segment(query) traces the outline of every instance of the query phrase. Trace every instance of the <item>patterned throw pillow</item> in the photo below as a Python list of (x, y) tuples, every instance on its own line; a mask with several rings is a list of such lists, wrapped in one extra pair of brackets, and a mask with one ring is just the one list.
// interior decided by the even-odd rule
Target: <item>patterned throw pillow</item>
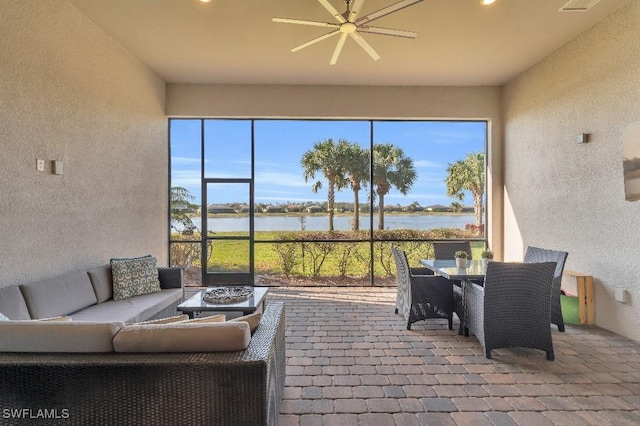
[(158, 277), (157, 262), (156, 258), (149, 255), (144, 257), (127, 259), (111, 259), (111, 263), (113, 282), (113, 300), (121, 300), (136, 296), (158, 292), (161, 290)]
[(0, 312), (0, 321), (9, 321), (10, 319)]

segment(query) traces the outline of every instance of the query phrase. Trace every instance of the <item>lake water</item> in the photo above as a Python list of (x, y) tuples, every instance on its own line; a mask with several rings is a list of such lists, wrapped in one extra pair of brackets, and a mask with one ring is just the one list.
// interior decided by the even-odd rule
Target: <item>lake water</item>
[[(474, 215), (470, 214), (440, 215), (423, 215), (419, 214), (409, 215), (401, 215), (385, 214), (385, 229), (408, 229), (425, 230), (437, 228), (457, 228), (464, 229), (467, 223), (475, 223)], [(303, 229), (300, 217), (279, 215), (255, 216), (254, 223), (256, 231), (299, 231)], [(208, 217), (207, 222), (208, 230), (216, 232), (242, 231), (249, 232), (249, 217)], [(312, 215), (314, 216), (304, 216), (304, 229), (310, 231), (323, 231), (328, 229), (328, 216)], [(334, 216), (334, 230), (346, 231), (351, 229), (352, 216)], [(369, 229), (369, 216), (360, 216), (360, 230)], [(200, 218), (191, 218), (195, 226), (200, 230)], [(377, 216), (375, 216), (373, 226), (377, 230)]]

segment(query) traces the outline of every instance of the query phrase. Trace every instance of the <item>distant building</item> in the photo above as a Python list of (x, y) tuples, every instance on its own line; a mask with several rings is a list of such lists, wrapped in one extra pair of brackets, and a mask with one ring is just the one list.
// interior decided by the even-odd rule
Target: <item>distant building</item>
[(245, 213), (249, 211), (249, 206), (246, 204), (236, 205), (234, 211), (237, 213)]
[(224, 205), (215, 204), (211, 204), (206, 207), (208, 208), (207, 209), (208, 213), (213, 214), (234, 213), (235, 213), (235, 211), (232, 207)]
[(324, 208), (318, 205), (314, 205), (307, 207), (307, 212), (310, 213), (319, 213), (324, 211)]
[(288, 204), (286, 207), (286, 211), (289, 212), (302, 212), (303, 210), (303, 206), (300, 204)]
[(394, 205), (385, 205), (384, 210), (386, 212), (395, 212), (402, 211), (402, 206), (398, 204)]
[(424, 210), (428, 212), (448, 212), (450, 211), (450, 207), (439, 204), (435, 204), (435, 205), (426, 206)]
[(269, 205), (264, 208), (263, 212), (268, 213), (280, 213), (284, 212), (284, 208), (282, 206), (276, 205)]

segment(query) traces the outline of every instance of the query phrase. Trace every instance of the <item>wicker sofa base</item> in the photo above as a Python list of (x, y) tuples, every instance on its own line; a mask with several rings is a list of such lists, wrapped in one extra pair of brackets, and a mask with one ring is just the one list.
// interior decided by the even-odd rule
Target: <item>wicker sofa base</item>
[[(285, 372), (285, 327), (284, 306), (280, 303), (270, 303), (266, 308), (259, 326), (245, 351), (228, 353), (108, 354), (71, 354), (0, 353), (0, 424), (131, 425), (165, 425), (169, 424), (200, 425), (276, 425), (284, 386)], [(20, 421), (18, 415), (29, 417)]]

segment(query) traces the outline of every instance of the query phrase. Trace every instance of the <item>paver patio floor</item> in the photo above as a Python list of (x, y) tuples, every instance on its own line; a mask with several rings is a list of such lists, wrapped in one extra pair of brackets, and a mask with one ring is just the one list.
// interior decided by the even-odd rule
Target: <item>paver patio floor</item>
[(568, 326), (564, 334), (552, 326), (555, 361), (546, 361), (544, 352), (520, 348), (495, 350), (491, 360), (485, 359), (476, 337), (457, 336), (456, 322), (453, 330), (448, 330), (445, 320), (431, 320), (415, 323), (409, 331), (403, 318), (394, 313), (395, 288), (355, 288), (282, 287), (270, 289), (267, 301), (284, 301), (286, 305), (286, 321), (287, 377), (279, 421), (280, 425), (566, 425), (640, 425), (640, 344), (593, 326)]

